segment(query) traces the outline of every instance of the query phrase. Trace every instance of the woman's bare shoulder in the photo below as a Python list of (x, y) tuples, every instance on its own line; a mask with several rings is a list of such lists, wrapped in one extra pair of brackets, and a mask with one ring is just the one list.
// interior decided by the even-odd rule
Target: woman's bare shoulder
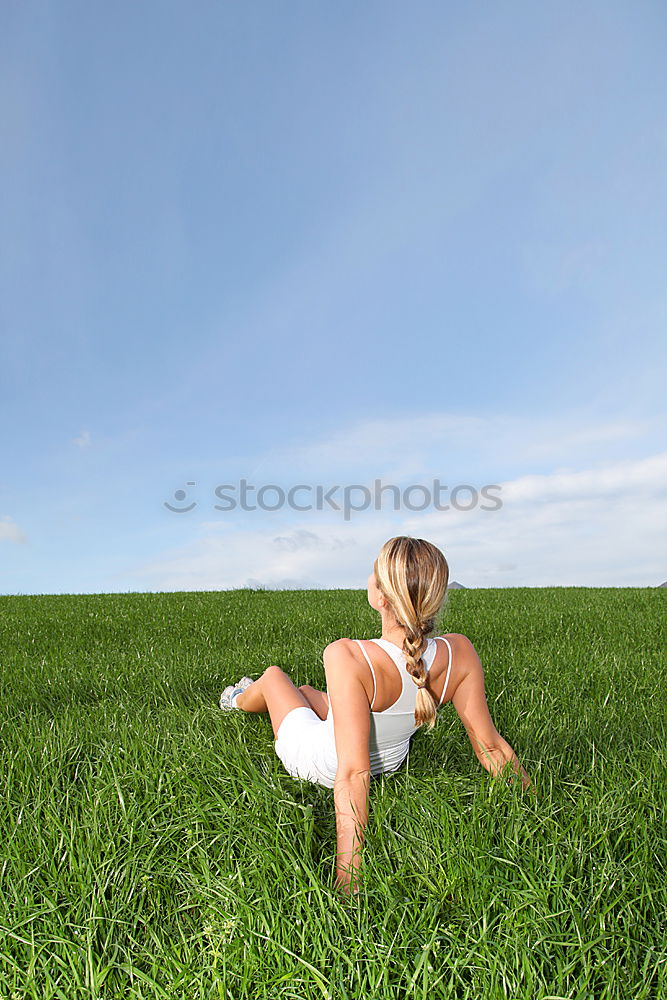
[(478, 677), (483, 684), (484, 673), (480, 659), (473, 643), (469, 637), (460, 633), (442, 633), (449, 640), (452, 650), (451, 677), (448, 688), (449, 692), (448, 700), (452, 700), (462, 681), (470, 675)]
[(330, 651), (336, 653), (352, 650), (356, 645), (356, 641), (346, 637), (342, 637), (331, 642), (326, 646), (324, 652)]
[(454, 667), (458, 673), (467, 673), (472, 666), (479, 665), (479, 657), (474, 645), (467, 635), (459, 633), (441, 633), (441, 636), (449, 641), (452, 651), (452, 662)]
[(448, 639), (452, 643), (462, 646), (466, 644), (472, 645), (471, 640), (465, 635), (461, 633), (447, 632), (441, 632), (440, 636)]
[(350, 665), (351, 661), (363, 671), (367, 670), (366, 663), (366, 654), (360, 644), (363, 640), (352, 639), (347, 637), (343, 637), (333, 641), (324, 648), (323, 659), (326, 662), (340, 661)]
[(358, 662), (363, 659), (363, 655), (356, 640), (346, 637), (342, 637), (331, 642), (324, 648), (323, 657), (324, 660), (348, 660), (352, 659)]
[(452, 645), (460, 646), (462, 649), (466, 647), (472, 647), (472, 642), (465, 634), (452, 632), (443, 632), (439, 634), (439, 636), (448, 639)]

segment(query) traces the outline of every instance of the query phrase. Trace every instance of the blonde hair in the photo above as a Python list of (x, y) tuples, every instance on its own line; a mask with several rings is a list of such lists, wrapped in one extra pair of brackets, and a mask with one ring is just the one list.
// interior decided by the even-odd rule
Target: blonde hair
[(407, 659), (407, 669), (418, 689), (414, 722), (419, 726), (427, 722), (429, 730), (433, 728), (437, 715), (437, 705), (432, 695), (426, 688), (426, 669), (422, 654), (423, 639), (434, 630), (436, 618), (446, 595), (449, 572), (448, 564), (442, 552), (427, 540), (398, 536), (386, 541), (373, 565), (378, 588), (392, 610), (398, 623), (405, 631), (403, 650)]

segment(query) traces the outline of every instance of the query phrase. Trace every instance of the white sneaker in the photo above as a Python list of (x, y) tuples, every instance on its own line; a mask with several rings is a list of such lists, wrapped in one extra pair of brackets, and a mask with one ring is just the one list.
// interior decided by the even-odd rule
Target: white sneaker
[(224, 710), (228, 710), (235, 707), (232, 703), (233, 698), (247, 689), (255, 681), (248, 677), (243, 677), (237, 684), (231, 685), (225, 688), (220, 697), (220, 708)]

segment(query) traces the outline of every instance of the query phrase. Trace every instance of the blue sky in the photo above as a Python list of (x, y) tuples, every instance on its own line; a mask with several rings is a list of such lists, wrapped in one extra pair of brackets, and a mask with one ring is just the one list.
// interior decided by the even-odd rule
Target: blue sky
[[(363, 586), (377, 549), (392, 533), (432, 538), (449, 558), (451, 575), (471, 586), (566, 585), (654, 585), (667, 578), (664, 536), (667, 457), (664, 396), (667, 311), (667, 69), (664, 58), (667, 11), (661, 3), (306, 3), (6, 4), (0, 14), (1, 187), (0, 294), (3, 461), (0, 473), (0, 594), (215, 589), (242, 586)], [(363, 510), (345, 519), (337, 510), (218, 511), (215, 487), (242, 479), (261, 484), (432, 484), (498, 484), (504, 501), (499, 511)], [(197, 506), (185, 514), (165, 508), (182, 488)]]

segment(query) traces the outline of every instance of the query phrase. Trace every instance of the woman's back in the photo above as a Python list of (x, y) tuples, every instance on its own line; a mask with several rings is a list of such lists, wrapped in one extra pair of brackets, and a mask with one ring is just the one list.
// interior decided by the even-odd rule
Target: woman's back
[[(370, 690), (367, 690), (371, 711), (369, 741), (369, 753), (372, 773), (377, 774), (394, 770), (403, 762), (409, 750), (411, 737), (418, 728), (415, 719), (417, 688), (406, 667), (407, 659), (403, 650), (389, 640), (381, 638), (373, 640), (353, 640), (350, 645), (360, 650), (367, 665), (366, 672)], [(428, 639), (423, 655), (428, 687), (439, 705), (443, 703), (447, 691), (452, 663), (451, 644), (446, 637)], [(327, 718), (333, 741), (333, 718), (331, 710)]]
[[(372, 712), (376, 714), (388, 712), (414, 711), (417, 688), (406, 667), (407, 659), (405, 653), (396, 643), (383, 638), (367, 640), (354, 640), (370, 669), (371, 687), (369, 702)], [(452, 664), (452, 637), (441, 636), (436, 639), (428, 639), (422, 655), (426, 667), (427, 681), (426, 686), (438, 705), (443, 704), (447, 692)]]

